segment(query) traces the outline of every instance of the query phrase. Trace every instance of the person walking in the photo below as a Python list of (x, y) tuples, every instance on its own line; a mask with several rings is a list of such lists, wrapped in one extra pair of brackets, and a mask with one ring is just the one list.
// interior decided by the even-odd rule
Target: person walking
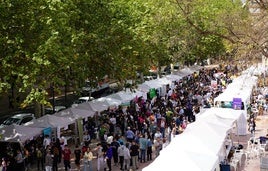
[(126, 132), (126, 138), (128, 142), (132, 142), (134, 139), (135, 135), (133, 131), (132, 131), (130, 127), (128, 127), (128, 130)]
[(24, 166), (24, 160), (21, 150), (18, 149), (17, 151), (17, 155), (15, 156), (16, 164), (16, 171), (24, 171), (25, 167)]
[(147, 161), (153, 160), (152, 159), (152, 141), (151, 137), (148, 137), (147, 148)]
[(131, 159), (129, 147), (129, 142), (128, 144), (127, 142), (125, 147), (123, 147), (123, 156), (124, 162), (122, 171), (123, 170), (124, 170), (128, 171), (130, 168), (130, 161)]
[(7, 171), (7, 162), (5, 158), (2, 158), (1, 166), (2, 168), (1, 167), (2, 171)]
[(124, 150), (125, 146), (123, 142), (120, 142), (120, 146), (118, 148), (118, 153), (120, 166), (120, 170), (123, 170), (124, 158)]
[(78, 145), (77, 144), (74, 151), (75, 159), (75, 164), (77, 168), (78, 171), (80, 171), (80, 163), (82, 152)]
[(70, 161), (71, 159), (71, 151), (68, 146), (69, 145), (65, 145), (64, 148), (63, 153), (62, 151), (63, 157), (63, 158), (65, 170), (66, 171), (69, 169), (71, 169)]
[(90, 147), (88, 147), (86, 152), (85, 153), (83, 159), (84, 157), (84, 171), (93, 171), (92, 166), (93, 154)]
[(155, 151), (155, 157), (158, 157), (160, 153), (160, 152), (162, 149), (162, 144), (163, 144), (161, 139), (159, 138), (158, 137), (154, 143)]
[(139, 139), (140, 154), (140, 160), (141, 164), (143, 162), (145, 162), (146, 154), (148, 140), (146, 139), (144, 134), (143, 133)]
[(132, 140), (132, 144), (130, 148), (130, 152), (132, 164), (132, 170), (135, 171), (137, 168), (138, 170), (138, 159), (139, 151), (139, 147), (134, 140), (133, 142)]
[(97, 146), (94, 151), (97, 151), (97, 171), (100, 171), (104, 169), (105, 167), (106, 169), (106, 164), (104, 158), (105, 158), (104, 154), (104, 150), (100, 142), (99, 144), (98, 142)]
[(111, 144), (113, 150), (113, 154), (114, 166), (117, 166), (118, 164), (118, 149), (120, 145), (118, 141), (118, 138), (114, 138), (112, 143)]
[[(54, 171), (58, 171), (58, 163), (60, 156), (59, 155), (59, 151), (60, 149), (54, 145), (53, 147), (52, 145), (52, 151), (53, 161), (52, 170)], [(48, 148), (47, 152), (51, 151), (49, 149)]]
[(53, 161), (53, 160), (52, 156), (51, 151), (48, 151), (45, 157), (45, 170), (48, 171), (52, 171)]
[[(38, 171), (42, 170), (43, 171), (44, 169), (44, 160), (42, 147), (38, 147), (36, 150), (36, 155), (37, 163), (37, 167)], [(40, 168), (41, 166), (41, 170)]]
[(106, 144), (108, 145), (107, 153), (106, 151), (106, 155), (105, 159), (106, 157), (107, 166), (109, 170), (110, 171), (112, 170), (111, 163), (113, 155), (113, 148), (110, 144)]

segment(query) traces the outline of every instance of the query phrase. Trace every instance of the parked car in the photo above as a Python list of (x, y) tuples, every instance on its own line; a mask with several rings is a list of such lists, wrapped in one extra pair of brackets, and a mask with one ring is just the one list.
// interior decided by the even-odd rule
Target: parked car
[(95, 98), (96, 98), (100, 97), (102, 93), (104, 93), (108, 88), (109, 90), (109, 84), (108, 82), (104, 82), (101, 84), (94, 83), (97, 85), (94, 87), (93, 88), (89, 81), (86, 81), (84, 86), (81, 89), (81, 94), (84, 96), (91, 96)]
[(34, 118), (35, 120), (35, 118), (34, 114), (30, 113), (19, 113), (21, 114), (17, 114), (10, 117), (3, 121), (3, 122), (0, 126), (0, 128), (2, 128), (9, 125), (13, 124), (22, 125), (33, 120)]
[(93, 97), (85, 96), (86, 97), (81, 97), (75, 101), (73, 103), (72, 107), (74, 107), (78, 105), (79, 104), (87, 102), (94, 100), (94, 98)]
[(45, 110), (45, 114), (53, 114), (57, 112), (59, 112), (66, 109), (66, 107), (64, 106), (56, 106), (55, 105), (54, 110), (53, 112), (53, 107), (46, 107)]

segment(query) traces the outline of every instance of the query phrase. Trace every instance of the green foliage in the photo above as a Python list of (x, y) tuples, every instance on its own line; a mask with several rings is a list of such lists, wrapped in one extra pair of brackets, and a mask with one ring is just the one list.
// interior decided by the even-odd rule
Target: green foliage
[(24, 91), (28, 94), (22, 106), (37, 102), (45, 104), (47, 99), (47, 91), (51, 85), (59, 92), (62, 86), (71, 84), (76, 88), (87, 79), (91, 81), (93, 86), (106, 75), (110, 77), (124, 82), (125, 79), (135, 79), (137, 72), (146, 72), (151, 65), (162, 66), (174, 62), (180, 61), (193, 63), (208, 58), (215, 58), (222, 55), (232, 47), (225, 39), (233, 43), (240, 39), (233, 32), (239, 30), (239, 26), (247, 22), (247, 12), (241, 8), (239, 1), (184, 0), (180, 1), (172, 0), (167, 1), (159, 0), (71, 0), (41, 0), (37, 1), (31, 0), (6, 0), (0, 2), (0, 92), (17, 91), (16, 95)]

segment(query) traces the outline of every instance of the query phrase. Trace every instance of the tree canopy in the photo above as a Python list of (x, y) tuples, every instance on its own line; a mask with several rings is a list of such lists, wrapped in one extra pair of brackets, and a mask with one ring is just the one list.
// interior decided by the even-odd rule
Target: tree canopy
[(158, 67), (175, 62), (189, 64), (209, 58), (217, 58), (233, 52), (242, 44), (250, 44), (245, 35), (252, 35), (249, 20), (249, 10), (243, 7), (241, 1), (233, 0), (212, 1), (208, 0), (170, 0), (166, 1), (158, 0), (63, 0), (22, 0), (18, 1), (12, 0), (0, 1), (0, 92), (9, 93), (13, 91), (26, 94), (22, 104), (26, 106), (34, 102), (47, 104), (47, 95), (52, 85), (58, 92), (63, 85), (78, 87), (87, 79), (94, 85), (106, 75), (114, 79), (122, 81), (126, 79), (136, 79), (136, 72), (146, 72), (153, 65)]

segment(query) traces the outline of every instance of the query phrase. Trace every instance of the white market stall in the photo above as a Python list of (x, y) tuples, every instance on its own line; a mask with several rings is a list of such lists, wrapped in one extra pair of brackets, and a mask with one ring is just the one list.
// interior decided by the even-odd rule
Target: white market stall
[(173, 74), (183, 77), (193, 74), (195, 71), (189, 68), (184, 68), (178, 71), (173, 73)]
[(89, 102), (88, 105), (90, 105), (90, 109), (91, 107), (93, 111), (97, 112), (101, 112), (108, 109), (109, 108), (115, 108), (123, 103), (119, 100), (110, 98), (111, 97), (102, 97), (100, 98), (99, 98)]
[[(143, 169), (143, 171), (163, 170), (168, 167), (169, 170), (176, 170), (179, 168), (185, 170), (210, 171), (219, 170), (219, 166), (220, 162), (224, 160), (227, 156), (231, 147), (233, 145), (229, 135), (236, 125), (236, 124), (243, 115), (241, 111), (237, 110), (220, 108), (212, 108), (207, 110), (202, 114), (198, 116), (196, 122), (189, 124), (182, 134), (180, 134), (174, 137), (168, 146), (161, 151), (160, 154), (152, 164)], [(182, 156), (185, 154), (185, 157)]]
[(69, 108), (59, 112), (55, 113), (54, 116), (65, 117), (69, 117), (74, 119), (83, 118), (83, 119), (89, 117), (93, 117), (95, 113), (94, 111), (87, 110), (81, 109), (77, 107), (78, 108)]
[(121, 102), (122, 103), (127, 103), (134, 99), (136, 96), (135, 94), (127, 91), (120, 91), (114, 94), (110, 94), (112, 95), (106, 96), (107, 97), (113, 99), (115, 99)]
[(250, 103), (251, 95), (254, 87), (257, 83), (257, 77), (253, 76), (243, 75), (239, 77), (235, 79), (234, 79), (233, 83), (230, 84), (224, 92), (214, 99), (214, 105), (218, 107), (223, 107), (222, 104), (230, 104), (229, 108), (234, 108), (234, 107), (233, 103), (234, 99), (241, 99), (242, 103), (242, 107), (240, 111), (242, 111), (244, 116), (240, 118), (240, 122), (237, 123), (239, 128), (237, 133), (239, 134), (237, 135), (246, 135), (247, 133), (247, 107)]
[(181, 79), (182, 79), (182, 77), (178, 75), (170, 74), (172, 75), (168, 75), (164, 76), (166, 77), (166, 79), (173, 81), (177, 81)]
[(59, 139), (60, 135), (60, 132), (61, 128), (67, 129), (69, 125), (75, 123), (75, 119), (70, 117), (62, 117), (51, 115), (45, 115), (41, 117), (32, 121), (27, 123), (26, 125), (27, 127), (38, 128), (56, 128), (56, 135)]
[(1, 137), (0, 141), (11, 142), (18, 142), (23, 143), (27, 140), (30, 140), (34, 138), (34, 137), (42, 134), (43, 128), (34, 128), (21, 125), (20, 125), (12, 124), (14, 125), (9, 125), (1, 129), (0, 128)]
[[(175, 151), (171, 151), (169, 152), (164, 152), (158, 157), (148, 166), (142, 169), (142, 171), (161, 171), (165, 170), (174, 171), (180, 170), (195, 171), (214, 171), (214, 169), (210, 169), (215, 166), (207, 165), (209, 163), (207, 162), (212, 163), (218, 160), (216, 156), (207, 155), (205, 154), (201, 155), (198, 153), (185, 151), (181, 151), (178, 153), (173, 152)], [(204, 157), (204, 155), (206, 156), (208, 157)]]
[(82, 110), (86, 110), (95, 112), (95, 111), (91, 106), (89, 103), (90, 102), (85, 102), (83, 103), (72, 105), (72, 108), (76, 108)]

